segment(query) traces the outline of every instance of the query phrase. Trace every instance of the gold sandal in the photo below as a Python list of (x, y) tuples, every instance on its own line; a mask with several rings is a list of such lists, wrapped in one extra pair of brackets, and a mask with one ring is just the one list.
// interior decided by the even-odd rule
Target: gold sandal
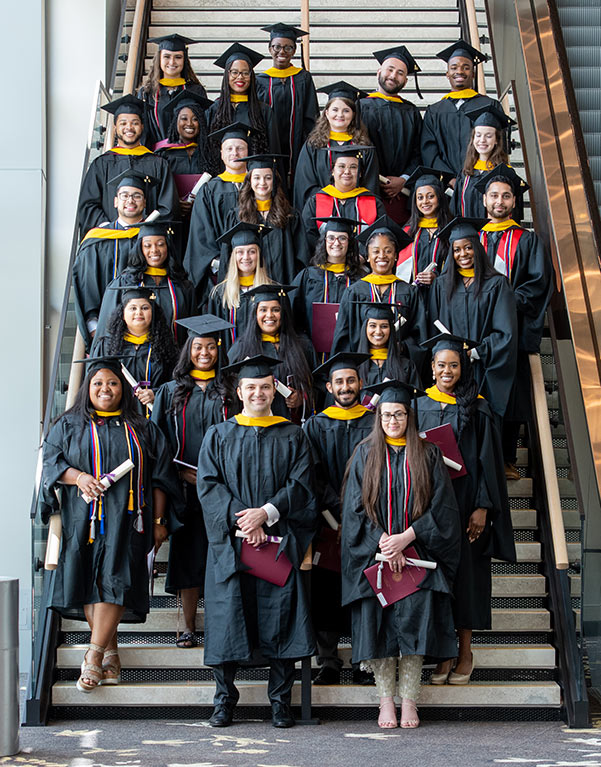
[[(105, 651), (103, 660), (102, 669), (103, 675), (100, 684), (105, 685), (118, 685), (121, 680), (121, 665), (117, 649), (110, 649)], [(112, 657), (116, 657), (116, 662), (105, 663), (106, 659)]]
[(80, 670), (80, 676), (76, 683), (76, 687), (80, 692), (89, 693), (97, 687), (102, 680), (103, 672), (101, 666), (86, 662), (87, 654), (91, 651), (104, 655), (105, 648), (95, 644), (91, 643), (86, 651)]

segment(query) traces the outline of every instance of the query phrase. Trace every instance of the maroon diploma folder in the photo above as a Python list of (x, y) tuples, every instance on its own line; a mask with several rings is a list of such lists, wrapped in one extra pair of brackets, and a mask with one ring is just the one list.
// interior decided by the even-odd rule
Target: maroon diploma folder
[(174, 174), (174, 178), (180, 200), (186, 200), (188, 196), (200, 178), (202, 174)]
[(251, 545), (244, 539), (241, 550), (241, 561), (249, 568), (246, 573), (254, 576), (278, 586), (284, 586), (292, 569), (292, 565), (284, 552), (276, 560), (276, 555), (280, 544), (275, 542), (268, 542), (257, 548)]
[(312, 339), (313, 345), (317, 353), (330, 353), (332, 345), (339, 307), (339, 303), (320, 303), (314, 302), (312, 306)]
[[(426, 569), (419, 567), (407, 565), (400, 573), (391, 570), (387, 562), (382, 562), (368, 568), (363, 571), (382, 607), (386, 607), (398, 601), (415, 592), (419, 589), (419, 585), (426, 575)], [(406, 557), (420, 558), (413, 547), (409, 547), (403, 552)]]
[(451, 479), (461, 477), (467, 474), (463, 458), (458, 447), (451, 424), (448, 423), (425, 431), (426, 439), (439, 447), (444, 457), (450, 459), (461, 466), (460, 471), (447, 466)]
[(341, 562), (340, 545), (338, 541), (338, 532), (328, 527), (323, 527), (314, 543), (313, 565), (325, 569), (340, 573), (341, 571)]

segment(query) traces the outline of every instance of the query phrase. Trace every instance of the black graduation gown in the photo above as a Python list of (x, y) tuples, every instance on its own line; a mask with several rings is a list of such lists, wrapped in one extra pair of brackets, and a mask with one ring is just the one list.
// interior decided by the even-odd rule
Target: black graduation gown
[[(307, 200), (312, 195), (330, 183), (332, 175), (332, 161), (331, 152), (327, 152), (321, 148), (316, 148), (305, 142), (299, 156), (294, 179), (294, 191), (293, 198), (295, 207), (302, 211)], [(375, 147), (364, 151), (361, 166), (359, 185), (368, 189), (374, 194), (379, 194), (379, 167)], [(347, 146), (357, 142), (347, 141), (341, 142), (328, 142), (328, 146)]]
[[(42, 517), (44, 521), (60, 508), (55, 493), (61, 488), (62, 545), (54, 582), (51, 607), (67, 618), (85, 620), (83, 605), (106, 602), (126, 606), (121, 622), (132, 623), (144, 622), (149, 611), (149, 583), (146, 557), (153, 545), (153, 488), (160, 488), (168, 497), (167, 515), (171, 534), (180, 527), (183, 500), (166, 441), (157, 427), (151, 423), (135, 430), (141, 446), (143, 458), (143, 484), (145, 504), (143, 508), (143, 532), (138, 532), (134, 527), (138, 509), (128, 514), (129, 474), (117, 482), (103, 495), (104, 534), (96, 517), (96, 538), (90, 543), (89, 505), (82, 500), (76, 485), (60, 485), (58, 479), (70, 467), (93, 474), (92, 447), (89, 423), (83, 427), (80, 418), (68, 413), (52, 427), (44, 443), (42, 489), (43, 504)], [(107, 474), (129, 457), (123, 420), (118, 416), (96, 421), (102, 457), (102, 472)], [(137, 472), (139, 462), (135, 449), (133, 457)], [(133, 493), (137, 495), (137, 484), (134, 477)]]
[[(167, 325), (174, 333), (174, 337), (181, 343), (185, 342), (187, 330), (173, 324), (178, 319), (183, 319), (195, 315), (195, 306), (194, 291), (191, 283), (187, 280), (182, 281), (171, 278), (171, 285), (173, 289), (173, 297), (169, 287), (159, 287), (155, 292), (157, 304), (163, 311)], [(96, 335), (101, 336), (105, 334), (111, 315), (120, 302), (122, 292), (113, 289), (113, 287), (142, 284), (147, 287), (152, 288), (157, 287), (154, 278), (150, 275), (145, 275), (142, 283), (137, 278), (138, 270), (126, 269), (123, 273), (110, 283), (105, 292), (101, 304)], [(159, 286), (168, 286), (169, 280), (165, 275), (160, 281)]]
[[(260, 109), (266, 129), (266, 137), (268, 145), (268, 151), (274, 154), (281, 154), (280, 148), (279, 134), (274, 122), (274, 117), (272, 111), (267, 103), (260, 101)], [(248, 102), (240, 102), (233, 105), (235, 110), (233, 122), (241, 122), (252, 127), (258, 127), (252, 125), (249, 113), (249, 106)], [(214, 130), (213, 122), (218, 109), (221, 97), (218, 97), (205, 113), (210, 132)], [(249, 154), (256, 154), (258, 151), (256, 138), (250, 136), (249, 143)]]
[[(269, 277), (280, 284), (290, 284), (300, 270), (307, 266), (310, 257), (309, 248), (304, 228), (298, 211), (292, 209), (287, 226), (283, 229), (275, 227), (261, 238), (261, 256)], [(219, 274), (219, 281), (225, 279), (232, 247), (225, 243), (221, 247)], [(226, 219), (226, 231), (237, 224), (239, 220), (237, 210), (231, 210)]]
[(167, 137), (173, 114), (170, 109), (164, 110), (171, 102), (183, 90), (192, 92), (206, 98), (207, 94), (205, 89), (201, 84), (193, 83), (188, 83), (182, 86), (169, 87), (159, 84), (159, 96), (157, 104), (156, 94), (146, 93), (143, 88), (139, 89), (137, 97), (145, 101), (145, 134), (148, 146), (150, 147)]
[[(505, 414), (507, 420), (524, 422), (529, 419), (531, 412), (530, 368), (528, 354), (539, 352), (544, 325), (545, 313), (554, 289), (553, 278), (553, 266), (541, 240), (534, 232), (511, 226), (512, 230), (524, 232), (519, 239), (509, 280), (516, 301), (518, 345), (516, 376)], [(500, 246), (503, 232), (485, 232), (488, 255), (494, 267), (496, 252)]]
[[(432, 491), (431, 502), (424, 514), (416, 520), (411, 519), (412, 498), (410, 494), (410, 523), (416, 534), (414, 546), (420, 558), (437, 562), (437, 568), (428, 571), (418, 591), (385, 608), (381, 606), (363, 572), (368, 567), (375, 564), (375, 554), (379, 552), (379, 539), (384, 531), (388, 532), (387, 473), (385, 469), (381, 476), (378, 509), (379, 525), (374, 525), (364, 512), (361, 494), (367, 446), (361, 446), (352, 460), (344, 496), (342, 530), (342, 603), (352, 605), (352, 651), (353, 663), (379, 658), (419, 655), (435, 659), (443, 659), (456, 656), (456, 642), (452, 612), (452, 587), (459, 559), (460, 537), (459, 515), (449, 476), (437, 447), (428, 451)], [(392, 534), (403, 532), (403, 502), (404, 498), (403, 462), (406, 448), (397, 451), (388, 447), (392, 480)]]
[[(494, 416), (485, 400), (478, 398), (473, 415), (459, 437), (458, 444), (467, 472), (465, 476), (451, 480), (460, 514), (462, 539), (460, 560), (454, 586), (455, 603), (453, 607), (455, 627), (459, 629), (489, 630), (491, 626), (491, 557), (512, 562), (516, 559), (515, 547), (500, 437)], [(442, 409), (440, 402), (422, 396), (418, 403), (418, 421), (420, 430), (430, 429), (447, 423), (451, 424), (456, 438), (459, 430), (457, 404), (448, 404)], [(470, 517), (477, 507), (487, 509), (486, 528), (477, 541), (470, 543), (466, 532)]]
[(325, 303), (326, 293), (328, 299), (327, 303), (339, 303), (348, 287), (357, 280), (351, 281), (345, 274), (336, 274), (316, 266), (309, 266), (301, 271), (291, 283), (297, 288), (292, 295), (292, 305), (295, 324), (298, 330), (312, 338), (313, 303)]
[(480, 386), (480, 391), (495, 413), (504, 416), (515, 375), (518, 338), (515, 302), (511, 288), (506, 278), (498, 274), (484, 281), (479, 296), (474, 295), (474, 282), (466, 289), (462, 279), (458, 280), (451, 301), (446, 298), (446, 267), (442, 275), (436, 279), (429, 292), (430, 302), (429, 316), (431, 337), (439, 332), (432, 323), (438, 319), (453, 334), (479, 342), (476, 351), (479, 357), (473, 361), (473, 372)]
[[(266, 659), (294, 659), (313, 655), (315, 650), (307, 597), (299, 567), (315, 532), (317, 512), (309, 444), (301, 429), (286, 421), (267, 427), (242, 426), (233, 418), (209, 429), (203, 441), (199, 456), (197, 488), (209, 541), (205, 586), (205, 613), (204, 662), (208, 665), (218, 665), (230, 661), (251, 662), (259, 655)], [(266, 529), (268, 534), (283, 537), (278, 551), (285, 553), (294, 567), (283, 588), (245, 573), (240, 558), (242, 541), (234, 536), (238, 511), (261, 506), (269, 501), (279, 510), (280, 518), (277, 523)]]
[(458, 108), (459, 100), (448, 98), (439, 101), (427, 107), (424, 117), (421, 138), (422, 165), (451, 173), (456, 177), (461, 173), (472, 130), (472, 123), (465, 112), (484, 106), (493, 106), (503, 112), (500, 102), (486, 96), (478, 95), (471, 98), (462, 100)]
[(229, 212), (237, 209), (240, 184), (224, 180), (217, 176), (203, 186), (195, 199), (191, 214), (189, 235), (184, 260), (184, 267), (195, 288), (198, 309), (206, 298), (210, 288), (211, 264), (214, 259), (219, 259), (221, 250), (217, 240), (227, 229), (226, 220)]
[[(312, 251), (314, 250), (319, 238), (319, 227), (315, 220), (317, 203), (317, 194), (325, 195), (333, 200), (332, 209), (328, 216), (338, 216), (361, 222), (358, 228), (358, 235), (381, 216), (385, 215), (386, 211), (380, 198), (369, 191), (365, 191), (354, 197), (339, 199), (332, 196), (322, 189), (312, 193), (306, 200), (302, 213), (302, 220), (307, 240)], [(361, 215), (359, 208), (361, 199), (370, 198), (375, 204), (375, 210), (369, 219)]]
[(207, 161), (203, 159), (199, 147), (195, 147), (192, 154), (188, 156), (188, 151), (184, 146), (175, 145), (161, 148), (156, 151), (156, 155), (166, 160), (174, 176), (179, 175), (201, 175), (205, 172), (210, 172)]
[(212, 314), (221, 318), (235, 325), (235, 329), (229, 329), (223, 333), (222, 337), (226, 354), (235, 342), (243, 333), (253, 308), (249, 301), (243, 298), (244, 289), (241, 288), (240, 305), (235, 309), (230, 309), (223, 305), (222, 299), (224, 287), (218, 284), (209, 296), (206, 310), (208, 314)]
[[(422, 381), (415, 364), (412, 360), (406, 357), (402, 357), (400, 361), (400, 374), (395, 375), (388, 369), (386, 361), (380, 368), (375, 361), (369, 361), (368, 371), (363, 380), (364, 387), (383, 382), (386, 379), (396, 378), (413, 386), (419, 389), (422, 389)], [(368, 392), (362, 392), (363, 395)]]
[[(162, 385), (156, 394), (151, 419), (161, 430), (168, 442), (175, 459), (196, 468), (200, 449), (204, 436), (209, 427), (224, 420), (223, 400), (216, 392), (213, 380), (209, 380), (204, 393), (199, 386), (194, 386), (184, 408), (173, 414), (171, 407), (176, 385), (175, 380)], [(165, 590), (174, 595), (181, 589), (195, 587), (204, 588), (207, 545), (206, 532), (195, 485), (180, 479), (185, 500), (185, 512), (183, 518), (183, 527), (171, 536)], [(176, 471), (183, 468), (175, 462)]]
[(273, 113), (275, 129), (277, 134), (281, 153), (291, 158), (286, 170), (294, 172), (302, 146), (314, 126), (319, 113), (319, 108), (316, 91), (311, 74), (302, 68), (297, 74), (285, 78), (275, 77), (262, 73), (256, 75), (256, 87), (258, 97), (270, 106)]
[[(393, 285), (388, 285), (379, 299), (383, 303), (392, 303), (401, 304), (401, 308), (394, 308), (395, 317), (399, 314), (407, 320), (399, 329), (399, 338), (407, 343), (410, 354), (420, 366), (424, 351), (417, 348), (419, 343), (427, 338), (426, 316), (424, 306), (418, 289), (398, 279)], [(372, 285), (363, 278), (353, 284), (345, 293), (341, 301), (332, 348), (332, 354), (342, 351), (357, 352), (364, 315), (364, 310), (352, 301), (372, 302)], [(373, 285), (374, 295), (378, 294), (377, 286)], [(392, 288), (394, 291), (394, 299), (390, 301)]]
[(148, 190), (146, 204), (147, 213), (157, 209), (163, 219), (178, 219), (180, 214), (178, 193), (172, 174), (166, 161), (151, 152), (140, 155), (125, 155), (109, 150), (92, 161), (82, 183), (78, 205), (78, 225), (81, 233), (87, 232), (92, 228), (112, 219), (115, 213), (114, 200), (116, 189), (107, 182), (129, 169), (134, 169), (138, 172), (147, 174), (157, 179), (157, 184)]
[[(413, 239), (417, 238), (416, 250), (417, 264), (417, 272), (414, 264), (411, 273), (411, 281), (431, 263), (435, 261), (437, 265), (436, 274), (440, 274), (444, 264), (448, 250), (448, 246), (433, 234), (431, 237), (428, 228), (420, 228)], [(400, 251), (399, 258), (412, 252), (414, 246), (413, 243)], [(406, 225), (403, 230), (408, 233), (410, 228)], [(420, 285), (419, 287), (427, 290), (429, 286)]]
[(483, 193), (475, 188), (480, 176), (485, 171), (474, 170), (473, 175), (467, 176), (463, 171), (457, 176), (455, 185), (450, 203), (450, 209), (454, 216), (461, 216), (470, 218), (487, 218), (488, 216), (483, 203)]
[[(299, 341), (308, 366), (311, 371), (317, 367), (317, 362), (313, 346), (307, 337), (299, 335)], [(290, 417), (290, 411), (286, 404), (285, 398), (278, 392), (276, 392), (272, 408), (272, 414), (288, 418)], [(294, 371), (287, 369), (282, 363), (274, 369), (275, 378), (286, 385), (288, 376), (294, 376)], [(258, 353), (271, 357), (279, 358), (278, 351), (274, 343), (267, 341), (261, 341), (262, 350)], [(240, 340), (237, 340), (233, 345), (228, 352), (228, 358), (230, 365), (240, 360)], [(303, 407), (302, 418), (303, 422), (309, 415), (312, 410), (312, 402), (305, 401)]]
[[(118, 232), (122, 232), (126, 229), (116, 221), (101, 227), (107, 231), (108, 237), (95, 236), (84, 238), (78, 250), (73, 267), (73, 284), (75, 309), (78, 326), (88, 350), (92, 340), (87, 326), (87, 322), (98, 318), (103, 297), (108, 284), (122, 273), (127, 266), (130, 252), (136, 243), (136, 237), (119, 237)], [(137, 227), (131, 227), (136, 233)], [(113, 230), (116, 236), (112, 236)]]
[(421, 149), (420, 144), (422, 124), (422, 119), (418, 108), (412, 103), (403, 99), (401, 103), (375, 97), (360, 99), (361, 118), (376, 149), (380, 173), (385, 176), (390, 175), (394, 176), (411, 175), (415, 169), (421, 165)]

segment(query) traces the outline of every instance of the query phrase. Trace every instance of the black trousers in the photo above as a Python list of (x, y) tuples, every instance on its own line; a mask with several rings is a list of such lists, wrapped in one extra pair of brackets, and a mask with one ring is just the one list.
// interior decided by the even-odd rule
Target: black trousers
[[(278, 702), (290, 705), (291, 699), (291, 692), (295, 674), (295, 661), (290, 659), (271, 659), (269, 665), (268, 696), (271, 704)], [(236, 673), (239, 667), (238, 662), (227, 662), (213, 667), (216, 686), (216, 692), (214, 698), (214, 705), (225, 704), (235, 705), (239, 699), (239, 692), (234, 683)]]

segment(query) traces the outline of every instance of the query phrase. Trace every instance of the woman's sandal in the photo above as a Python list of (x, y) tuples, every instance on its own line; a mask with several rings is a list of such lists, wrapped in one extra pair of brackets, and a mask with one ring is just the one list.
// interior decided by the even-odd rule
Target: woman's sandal
[[(414, 729), (418, 728), (420, 724), (420, 720), (417, 713), (418, 710), (415, 702), (409, 699), (403, 699), (402, 702), (400, 727), (404, 729)], [(414, 714), (412, 718), (404, 718), (403, 714), (403, 710), (406, 705), (411, 705), (414, 710)]]
[[(121, 680), (121, 665), (117, 649), (110, 649), (105, 651), (103, 660), (102, 669), (103, 675), (101, 683), (103, 685), (118, 685)], [(110, 657), (116, 658), (116, 661), (106, 663), (107, 658), (112, 658)]]
[(447, 683), (450, 674), (452, 673), (454, 661), (450, 661), (448, 669), (446, 672), (437, 673), (436, 671), (433, 672), (429, 680), (431, 685), (443, 685)]
[(91, 651), (104, 655), (105, 648), (95, 644), (91, 643), (86, 651), (81, 667), (80, 676), (76, 683), (76, 688), (81, 692), (88, 693), (95, 689), (101, 683), (103, 676), (103, 670), (101, 666), (86, 662), (87, 655)]
[[(384, 702), (380, 702), (379, 708), (380, 714), (378, 721), (378, 727), (382, 729), (392, 729), (398, 727), (398, 723), (396, 715), (396, 706), (393, 698)], [(385, 716), (389, 716), (389, 714), (384, 714), (382, 713), (385, 706), (391, 706), (394, 713), (394, 719), (390, 718), (382, 718)]]
[(191, 632), (185, 632), (176, 637), (176, 646), (181, 649), (188, 649), (196, 647), (198, 645), (198, 641), (195, 634)]

